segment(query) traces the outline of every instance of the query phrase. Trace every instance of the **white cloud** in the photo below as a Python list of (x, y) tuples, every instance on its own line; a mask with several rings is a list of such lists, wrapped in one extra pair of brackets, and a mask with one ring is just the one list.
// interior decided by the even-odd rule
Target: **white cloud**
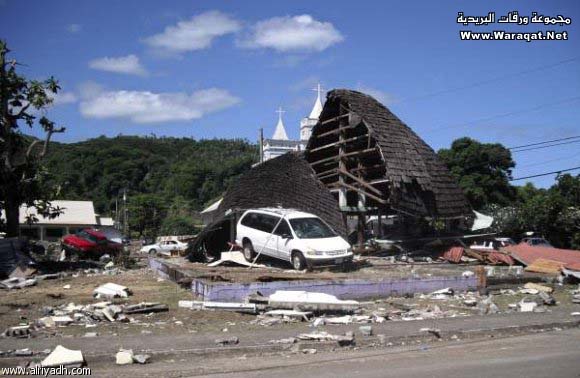
[(334, 44), (341, 42), (344, 38), (340, 32), (329, 22), (323, 22), (315, 20), (311, 15), (300, 15), (292, 17), (288, 16), (282, 17), (276, 17), (261, 21), (255, 24), (252, 28), (250, 35), (240, 41), (239, 46), (249, 48), (271, 48), (281, 52), (298, 51), (322, 51)]
[(122, 57), (106, 57), (95, 59), (89, 62), (89, 67), (93, 69), (111, 72), (143, 76), (147, 75), (147, 71), (141, 64), (138, 57), (132, 54)]
[(70, 33), (74, 34), (79, 32), (82, 30), (82, 26), (79, 24), (74, 23), (72, 24), (67, 25), (67, 31)]
[(75, 93), (71, 92), (70, 92), (61, 91), (56, 94), (52, 95), (53, 101), (52, 105), (55, 106), (69, 104), (77, 102), (78, 99)]
[(203, 49), (210, 47), (213, 40), (218, 37), (239, 31), (242, 28), (240, 22), (227, 15), (217, 11), (209, 11), (192, 17), (190, 20), (178, 22), (176, 25), (166, 27), (162, 33), (154, 35), (145, 39), (145, 43), (154, 48), (160, 49), (166, 52), (175, 53), (181, 53)]
[(384, 105), (389, 105), (397, 102), (396, 97), (391, 94), (378, 89), (366, 86), (359, 83), (357, 87), (357, 90), (373, 97)]
[(89, 98), (87, 98), (80, 103), (80, 112), (84, 117), (101, 119), (110, 118), (125, 118), (137, 123), (158, 123), (174, 121), (188, 121), (200, 118), (209, 113), (215, 112), (232, 106), (238, 103), (240, 99), (230, 94), (226, 89), (210, 88), (196, 91), (190, 94), (181, 92), (175, 93), (168, 92), (164, 93), (155, 93), (148, 91), (102, 91)]

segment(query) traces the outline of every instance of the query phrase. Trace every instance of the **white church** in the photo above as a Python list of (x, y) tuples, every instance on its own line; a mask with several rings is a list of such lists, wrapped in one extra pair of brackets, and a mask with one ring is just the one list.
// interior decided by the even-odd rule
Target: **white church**
[(299, 151), (304, 150), (311, 135), (312, 129), (317, 123), (320, 115), (323, 108), (321, 98), (322, 89), (319, 83), (316, 90), (317, 92), (317, 97), (314, 105), (308, 117), (303, 118), (300, 123), (300, 140), (290, 140), (286, 132), (282, 117), (282, 109), (277, 110), (279, 117), (274, 133), (271, 139), (263, 139), (263, 161), (265, 161), (279, 156), (291, 151)]

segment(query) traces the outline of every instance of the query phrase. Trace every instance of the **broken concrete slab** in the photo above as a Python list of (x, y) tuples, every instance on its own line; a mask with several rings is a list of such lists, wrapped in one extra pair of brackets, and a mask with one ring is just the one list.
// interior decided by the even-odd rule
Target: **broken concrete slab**
[(117, 366), (118, 365), (125, 365), (132, 364), (134, 355), (132, 350), (127, 350), (121, 349), (115, 356)]
[(253, 314), (257, 313), (257, 305), (253, 303), (224, 302), (197, 301), (181, 300), (178, 303), (178, 307), (183, 308), (198, 310), (216, 310), (231, 311), (249, 313)]
[(9, 289), (9, 290), (14, 289), (21, 289), (27, 287), (33, 286), (37, 284), (37, 280), (35, 278), (27, 279), (23, 277), (12, 277), (14, 278), (9, 278), (0, 282), (0, 288)]
[(357, 310), (360, 306), (360, 302), (353, 300), (341, 300), (333, 295), (323, 293), (303, 291), (282, 291), (278, 290), (269, 296), (269, 305), (274, 308), (291, 309), (298, 307), (303, 310), (314, 311), (342, 311), (351, 312)]
[(344, 335), (336, 335), (330, 334), (326, 332), (312, 332), (314, 333), (299, 334), (296, 338), (301, 340), (316, 341), (336, 341), (341, 346), (346, 346), (354, 344), (354, 335), (352, 332), (348, 332)]
[(119, 297), (122, 298), (127, 298), (131, 293), (127, 287), (112, 283), (107, 283), (98, 287), (94, 290), (93, 294), (95, 298), (108, 298), (110, 299)]
[(167, 305), (155, 302), (152, 303), (148, 302), (143, 302), (138, 304), (125, 306), (121, 311), (126, 314), (147, 313), (165, 312), (169, 310)]
[(303, 311), (287, 310), (272, 310), (264, 313), (265, 316), (280, 317), (290, 318), (299, 320), (308, 321), (312, 316), (312, 312)]
[(518, 303), (518, 305), (520, 312), (533, 312), (536, 308), (538, 306), (536, 302), (528, 302), (522, 301)]
[(71, 350), (59, 345), (40, 363), (42, 367), (74, 366), (82, 366), (85, 361), (81, 351), (79, 350)]
[(3, 334), (3, 336), (8, 337), (23, 338), (27, 338), (31, 336), (31, 330), (30, 325), (24, 325), (20, 326), (9, 327)]
[(133, 355), (133, 361), (140, 364), (147, 364), (149, 361), (151, 357), (150, 355), (146, 354), (136, 354), (138, 355)]
[(524, 285), (524, 289), (535, 290), (541, 292), (547, 293), (549, 294), (553, 292), (553, 288), (535, 283), (529, 282)]

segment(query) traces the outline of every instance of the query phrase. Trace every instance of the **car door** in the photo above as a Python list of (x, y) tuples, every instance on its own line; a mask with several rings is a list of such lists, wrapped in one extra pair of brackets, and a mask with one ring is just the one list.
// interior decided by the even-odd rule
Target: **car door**
[[(284, 260), (290, 261), (290, 254), (291, 252), (290, 247), (290, 243), (292, 239), (292, 233), (289, 225), (286, 220), (282, 220), (274, 232), (274, 235), (276, 239), (276, 256)], [(287, 237), (290, 236), (290, 238)]]
[(262, 251), (262, 253), (273, 257), (277, 257), (277, 240), (276, 235), (273, 234), (274, 229), (280, 219), (281, 218), (272, 215), (266, 214), (258, 214), (258, 218), (259, 220), (258, 224), (260, 243), (260, 249), (255, 251), (258, 252)]

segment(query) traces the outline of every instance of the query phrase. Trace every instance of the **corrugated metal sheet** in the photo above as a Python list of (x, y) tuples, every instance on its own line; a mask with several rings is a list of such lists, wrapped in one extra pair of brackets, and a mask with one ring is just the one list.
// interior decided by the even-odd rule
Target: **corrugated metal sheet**
[(536, 246), (530, 246), (524, 243), (513, 246), (505, 247), (504, 250), (508, 252), (517, 260), (527, 265), (533, 264), (536, 260), (541, 259), (556, 261), (566, 265), (571, 264), (580, 264), (580, 251)]

